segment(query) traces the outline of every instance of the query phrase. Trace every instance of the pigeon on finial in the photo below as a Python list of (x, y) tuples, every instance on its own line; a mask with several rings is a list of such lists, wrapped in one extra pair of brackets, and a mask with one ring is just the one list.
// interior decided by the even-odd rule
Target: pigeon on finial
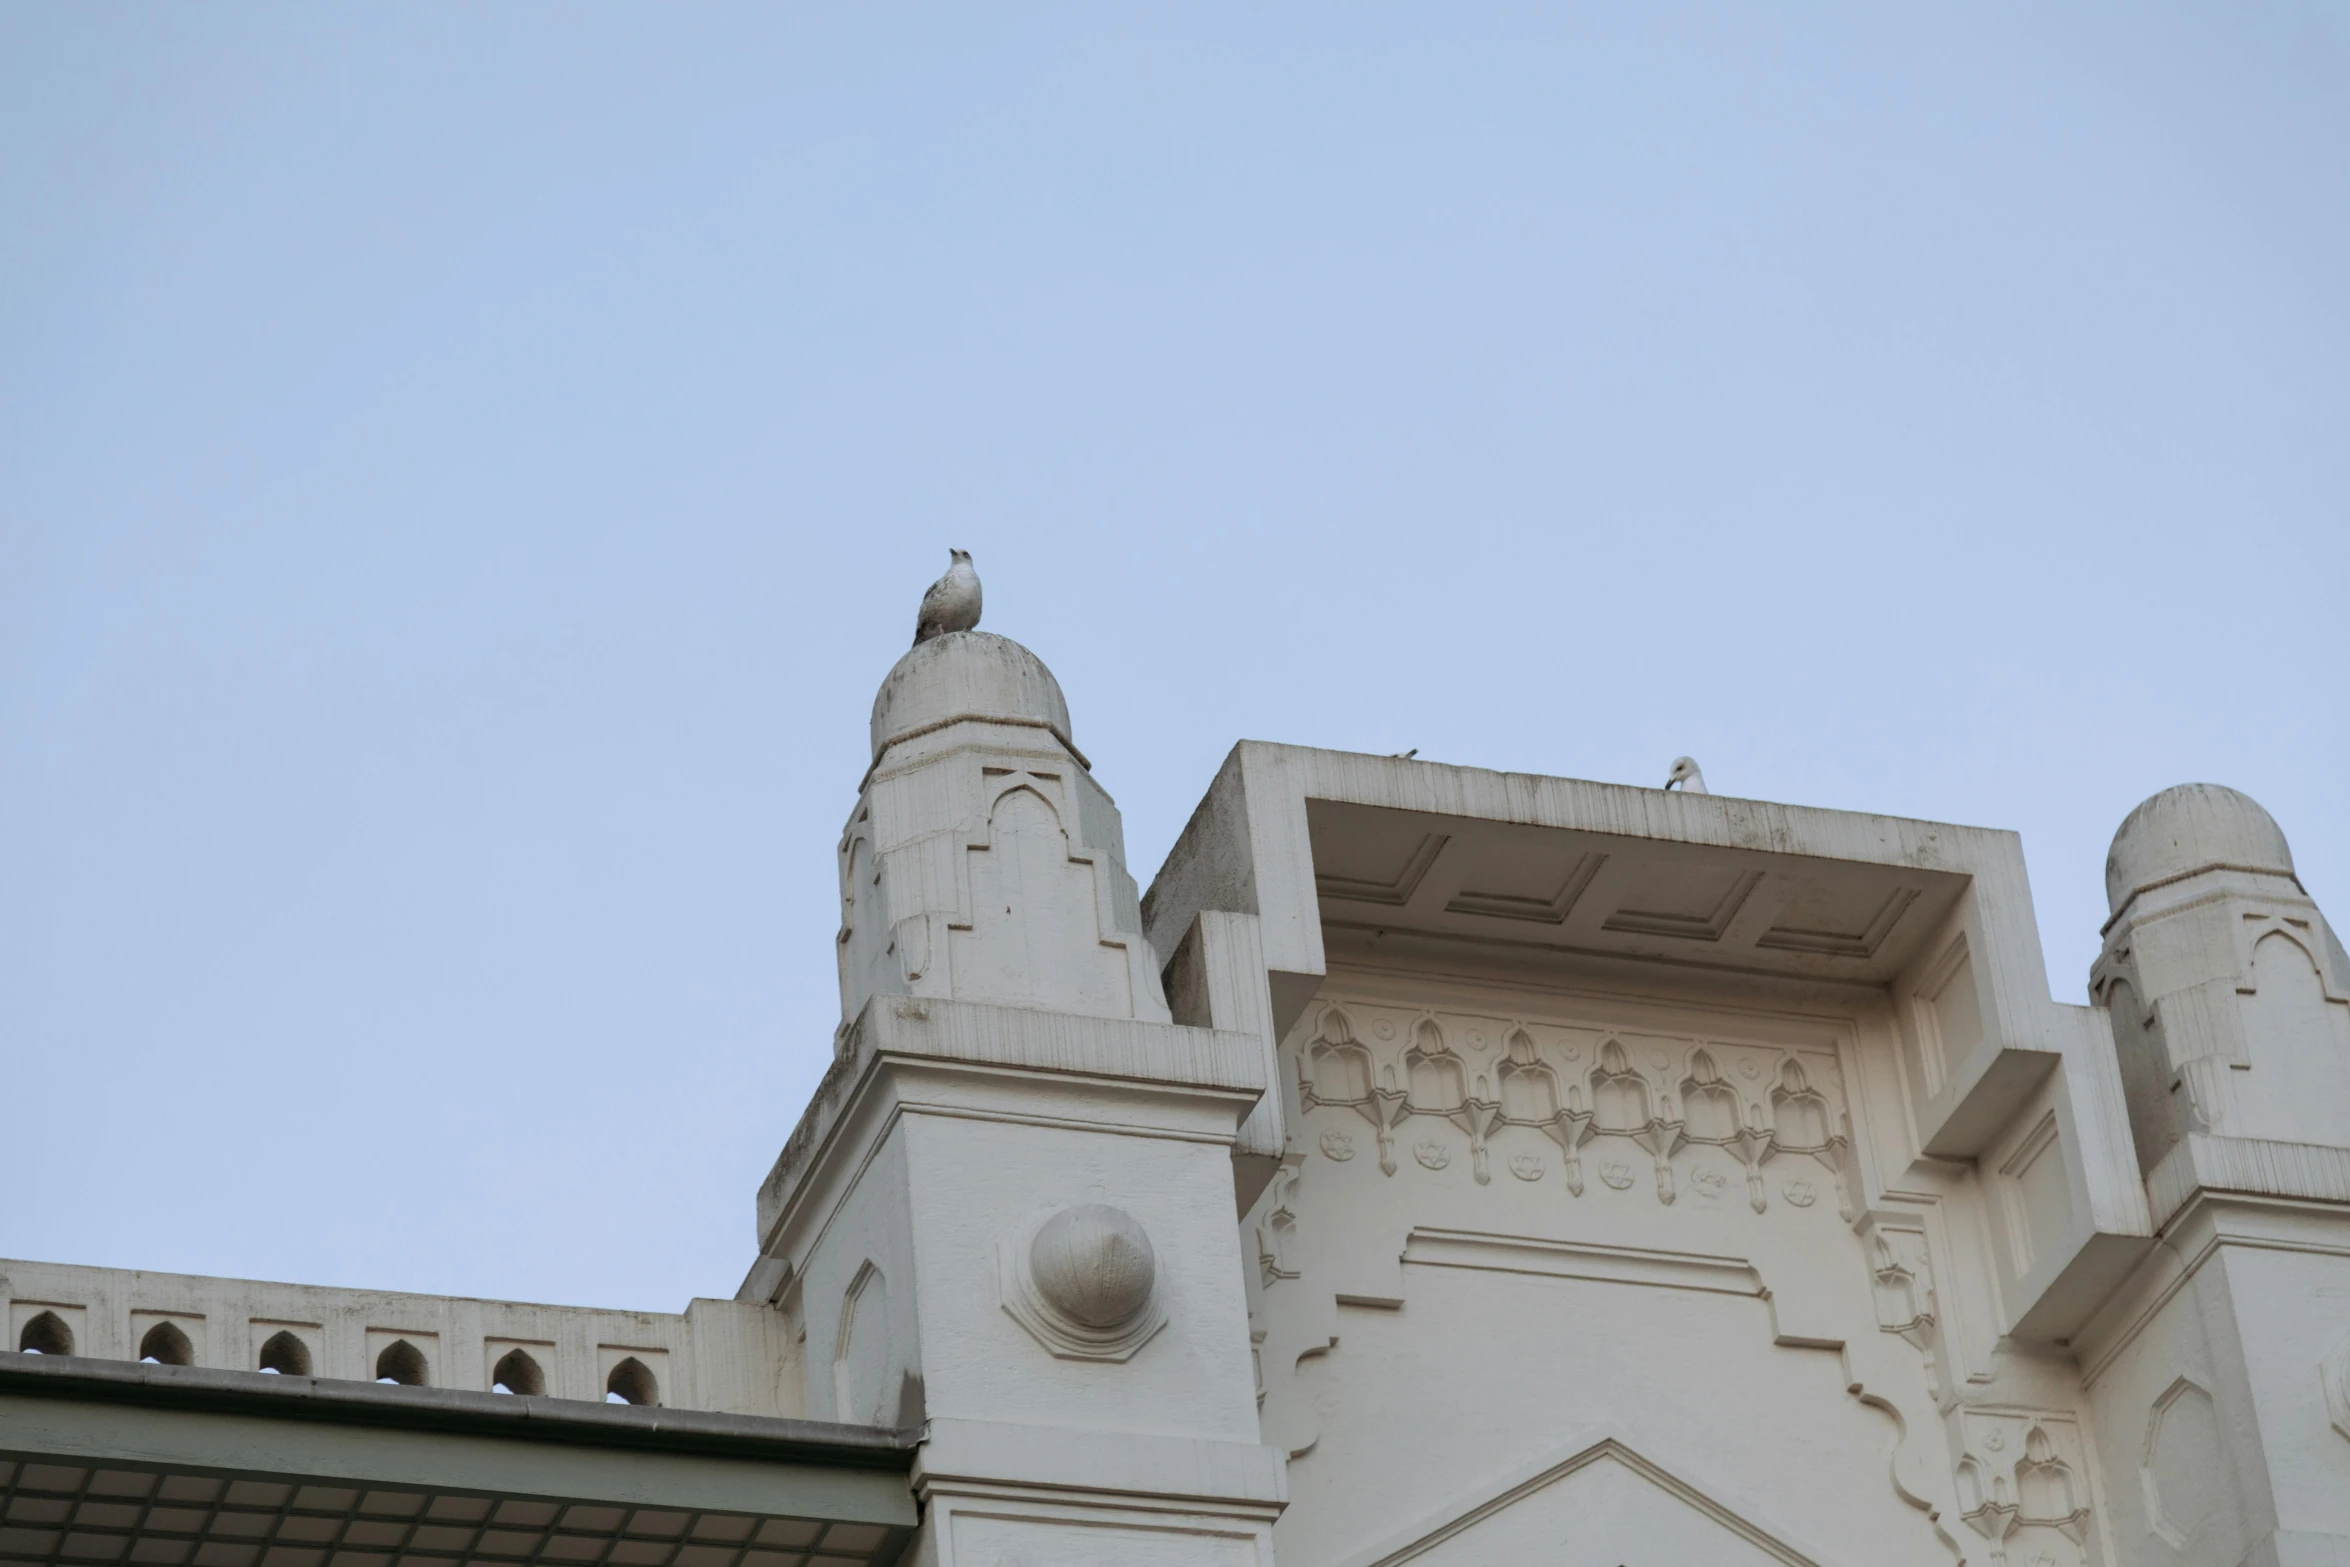
[(1682, 756), (1675, 760), (1664, 788), (1668, 790), (1678, 786), (1687, 794), (1705, 794), (1709, 792), (1697, 763), (1692, 757)]
[(950, 548), (951, 564), (949, 570), (930, 586), (921, 601), (914, 640), (915, 645), (945, 633), (968, 631), (976, 627), (981, 617), (982, 589), (968, 551)]

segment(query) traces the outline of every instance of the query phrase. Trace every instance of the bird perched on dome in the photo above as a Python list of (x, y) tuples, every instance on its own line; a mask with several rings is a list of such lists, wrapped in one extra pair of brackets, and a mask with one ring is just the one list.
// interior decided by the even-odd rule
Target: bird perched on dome
[(945, 633), (969, 631), (977, 626), (981, 618), (982, 588), (967, 551), (950, 548), (951, 565), (947, 572), (931, 585), (921, 601), (914, 640), (915, 645)]
[(1669, 790), (1679, 786), (1685, 793), (1698, 794), (1709, 793), (1701, 771), (1695, 760), (1688, 756), (1681, 756), (1673, 762), (1668, 779), (1663, 787)]

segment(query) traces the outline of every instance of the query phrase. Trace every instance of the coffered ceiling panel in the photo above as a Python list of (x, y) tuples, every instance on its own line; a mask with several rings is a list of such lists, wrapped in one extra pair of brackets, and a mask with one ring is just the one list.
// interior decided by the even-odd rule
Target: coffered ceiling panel
[(1962, 894), (1969, 878), (1946, 871), (1597, 833), (1310, 799), (1306, 816), (1324, 925), (1356, 926), (1763, 973), (1882, 982), (1899, 970)]

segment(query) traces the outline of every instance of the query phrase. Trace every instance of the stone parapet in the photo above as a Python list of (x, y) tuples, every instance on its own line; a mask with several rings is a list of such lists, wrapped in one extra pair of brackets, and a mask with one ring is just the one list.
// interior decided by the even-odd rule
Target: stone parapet
[(177, 1366), (488, 1393), (502, 1380), (515, 1394), (600, 1403), (616, 1394), (633, 1404), (773, 1416), (799, 1413), (797, 1357), (776, 1313), (762, 1306), (698, 1298), (682, 1314), (645, 1313), (20, 1261), (0, 1261), (0, 1310), (6, 1311), (12, 1347), (99, 1360)]

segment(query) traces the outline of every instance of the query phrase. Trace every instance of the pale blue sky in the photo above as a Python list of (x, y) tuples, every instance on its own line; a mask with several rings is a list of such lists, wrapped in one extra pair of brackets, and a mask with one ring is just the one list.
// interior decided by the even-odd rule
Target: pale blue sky
[(837, 1010), (833, 847), (864, 763), (868, 706), (950, 544), (975, 552), (993, 629), (1028, 643), (1058, 672), (1144, 884), (1234, 739), (1252, 736), (1650, 785), (1692, 751), (1719, 792), (2019, 829), (2058, 997), (2082, 998), (2110, 832), (2140, 797), (2189, 778), (2243, 787), (2281, 819), (2313, 894), (2350, 922), (2345, 566), (2350, 564), (2350, 13), (2337, 4), (1485, 7), (79, 6), (0, 3), (0, 1025), (9, 1180), (0, 1255), (656, 1308), (733, 1290), (752, 1254), (752, 1194), (824, 1063)]

